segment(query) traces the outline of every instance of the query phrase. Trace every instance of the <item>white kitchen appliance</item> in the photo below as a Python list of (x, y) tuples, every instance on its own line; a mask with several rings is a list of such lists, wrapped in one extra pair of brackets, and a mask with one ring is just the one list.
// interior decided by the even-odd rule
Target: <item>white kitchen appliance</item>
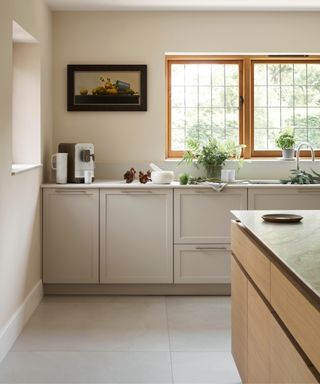
[(70, 183), (85, 183), (85, 171), (91, 171), (92, 182), (95, 180), (94, 175), (94, 170), (95, 166), (94, 162), (95, 160), (94, 149), (94, 145), (90, 143), (60, 143), (58, 147), (60, 153), (68, 153), (68, 170), (67, 181)]

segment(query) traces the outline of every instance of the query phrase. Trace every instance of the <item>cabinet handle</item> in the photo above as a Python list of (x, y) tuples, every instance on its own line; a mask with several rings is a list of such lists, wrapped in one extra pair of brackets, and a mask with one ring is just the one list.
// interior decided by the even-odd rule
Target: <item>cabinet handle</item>
[(85, 190), (56, 190), (55, 193), (87, 193), (87, 191)]
[(210, 247), (212, 248), (208, 247), (195, 247), (196, 250), (212, 250), (210, 251), (215, 250), (225, 250), (228, 248), (224, 247)]
[(120, 192), (122, 193), (129, 194), (134, 193), (143, 194), (145, 193), (150, 194), (153, 192), (149, 190), (145, 191), (141, 190), (143, 191), (128, 191), (124, 190)]
[(311, 189), (307, 190), (298, 190), (298, 193), (320, 193), (320, 190), (314, 190)]
[[(199, 191), (200, 190), (195, 191), (195, 193), (203, 194), (204, 193), (211, 193), (215, 191), (212, 189), (211, 190), (207, 190), (201, 191), (203, 190)], [(225, 191), (221, 191), (218, 193), (225, 193)]]

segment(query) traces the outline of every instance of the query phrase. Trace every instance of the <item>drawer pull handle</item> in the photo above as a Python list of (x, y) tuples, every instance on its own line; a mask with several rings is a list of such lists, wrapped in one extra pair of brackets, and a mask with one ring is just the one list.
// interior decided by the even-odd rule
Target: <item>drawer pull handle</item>
[(298, 193), (320, 193), (320, 190), (314, 190), (308, 189), (310, 190), (298, 190)]
[(225, 250), (228, 248), (224, 247), (210, 247), (212, 248), (204, 247), (197, 247), (194, 249), (199, 250), (212, 250), (210, 251), (215, 250)]
[(54, 192), (59, 193), (87, 193), (87, 191), (85, 190), (57, 190)]
[(153, 192), (149, 190), (145, 191), (127, 191), (123, 190), (123, 191), (120, 192), (123, 193), (128, 194), (132, 193), (145, 194), (145, 193), (150, 194)]
[[(195, 193), (203, 194), (206, 193), (212, 193), (215, 191), (211, 190), (197, 191), (199, 190), (195, 191)], [(225, 191), (221, 191), (218, 193), (225, 193)]]

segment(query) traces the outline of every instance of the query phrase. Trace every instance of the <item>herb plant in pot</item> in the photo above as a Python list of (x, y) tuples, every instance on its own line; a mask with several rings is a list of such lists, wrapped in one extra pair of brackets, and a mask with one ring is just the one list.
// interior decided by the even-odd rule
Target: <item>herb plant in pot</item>
[(286, 127), (285, 129), (280, 131), (280, 132), (276, 138), (275, 142), (278, 148), (282, 149), (282, 156), (287, 159), (290, 158), (294, 158), (294, 146), (296, 142), (294, 135), (293, 127)]
[(243, 164), (244, 159), (240, 158), (241, 150), (245, 145), (236, 144), (235, 141), (230, 139), (219, 143), (216, 138), (209, 138), (206, 144), (202, 146), (202, 141), (192, 138), (188, 138), (186, 142), (187, 144), (187, 151), (184, 152), (182, 160), (177, 164), (177, 168), (183, 161), (187, 165), (191, 163), (199, 170), (199, 164), (203, 165), (207, 173), (207, 180), (220, 180), (222, 167), (228, 159), (234, 159), (239, 161), (238, 171)]

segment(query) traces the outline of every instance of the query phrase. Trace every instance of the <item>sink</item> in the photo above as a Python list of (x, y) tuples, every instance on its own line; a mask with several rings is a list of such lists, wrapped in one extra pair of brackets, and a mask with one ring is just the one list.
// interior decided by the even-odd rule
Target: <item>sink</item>
[(280, 180), (249, 180), (249, 183), (254, 184), (281, 184)]

